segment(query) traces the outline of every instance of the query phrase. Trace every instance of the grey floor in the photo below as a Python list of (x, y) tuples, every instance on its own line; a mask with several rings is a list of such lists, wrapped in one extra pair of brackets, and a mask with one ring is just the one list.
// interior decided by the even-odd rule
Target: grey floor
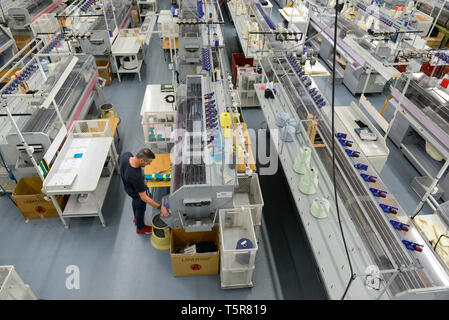
[[(20, 212), (5, 195), (0, 198), (0, 265), (14, 265), (24, 281), (30, 285), (34, 293), (41, 299), (259, 299), (325, 299), (326, 295), (314, 270), (314, 262), (294, 205), (291, 200), (283, 172), (279, 170), (274, 176), (260, 176), (260, 181), (265, 203), (263, 215), (267, 234), (260, 240), (254, 276), (254, 288), (231, 290), (221, 290), (219, 276), (173, 277), (169, 251), (158, 251), (152, 247), (148, 235), (137, 235), (132, 220), (131, 200), (125, 194), (118, 176), (113, 177), (103, 209), (108, 226), (104, 229), (96, 218), (71, 219), (69, 230), (64, 229), (59, 219), (33, 220), (26, 224)], [(113, 85), (105, 88), (104, 93), (108, 100), (115, 105), (121, 121), (118, 129), (121, 137), (119, 152), (130, 151), (135, 152), (144, 146), (141, 118), (139, 114), (146, 84), (169, 83), (171, 78), (157, 37), (153, 37), (142, 73), (142, 83), (133, 75), (123, 76), (121, 84), (115, 79)], [(407, 211), (413, 210), (419, 199), (410, 187), (411, 179), (419, 174), (389, 141), (390, 157), (380, 177), (388, 184)], [(76, 265), (80, 270), (80, 290), (70, 290), (66, 289), (66, 267)], [(244, 109), (244, 118), (250, 128), (259, 128), (265, 119), (259, 108)], [(232, 25), (228, 24), (223, 26), (229, 58), (231, 53), (240, 51)], [(337, 105), (347, 105), (352, 101), (359, 101), (342, 84), (336, 88)], [(369, 99), (379, 109), (386, 97), (372, 94)], [(169, 5), (167, 1), (159, 1), (159, 9), (165, 9)], [(151, 210), (147, 209), (146, 224), (151, 222)], [(318, 85), (324, 90), (325, 82), (318, 80)], [(273, 16), (278, 12), (273, 7)], [(162, 197), (160, 191), (155, 197)], [(330, 99), (330, 89), (326, 94)], [(270, 262), (274, 262), (275, 270)]]

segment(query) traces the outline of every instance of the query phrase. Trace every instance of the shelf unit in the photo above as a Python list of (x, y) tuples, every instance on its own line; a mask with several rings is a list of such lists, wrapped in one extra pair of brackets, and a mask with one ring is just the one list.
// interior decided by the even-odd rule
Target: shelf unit
[(174, 109), (175, 102), (171, 103), (166, 100), (167, 95), (174, 95), (174, 92), (161, 92), (161, 85), (147, 85), (147, 86), (141, 110), (142, 122), (141, 121), (144, 135), (145, 143), (154, 153), (169, 153), (174, 144), (174, 133), (176, 129), (176, 112)]

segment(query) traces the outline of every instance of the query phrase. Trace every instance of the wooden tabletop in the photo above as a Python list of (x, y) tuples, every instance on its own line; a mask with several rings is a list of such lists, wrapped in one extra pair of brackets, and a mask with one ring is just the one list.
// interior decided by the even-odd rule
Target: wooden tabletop
[[(172, 172), (171, 167), (171, 163), (170, 154), (155, 154), (155, 158), (150, 165), (146, 166), (144, 169), (144, 173), (145, 175), (150, 174), (155, 174), (160, 171), (167, 170), (169, 171), (161, 173), (162, 174), (171, 174)], [(148, 187), (170, 187), (171, 183), (171, 181), (162, 181), (156, 182), (148, 181), (147, 184)]]
[[(169, 50), (170, 48), (169, 40), (167, 39), (166, 38), (163, 42), (162, 47), (163, 50)], [(173, 43), (173, 39), (172, 42), (172, 50), (173, 48), (178, 49), (178, 39), (175, 39), (175, 46)]]
[(114, 136), (116, 132), (118, 124), (120, 120), (119, 118), (96, 118), (91, 120), (109, 120), (109, 125), (111, 132), (112, 136)]
[[(257, 169), (253, 152), (250, 138), (248, 130), (246, 123), (242, 123), (242, 130), (245, 142), (245, 146), (247, 150), (248, 154), (249, 165), (252, 171), (257, 171)], [(246, 166), (244, 157), (243, 152), (239, 158), (238, 156), (237, 165), (237, 171), (240, 173), (244, 173), (246, 170)], [(236, 138), (238, 144), (240, 144), (240, 136), (236, 135), (237, 140)]]

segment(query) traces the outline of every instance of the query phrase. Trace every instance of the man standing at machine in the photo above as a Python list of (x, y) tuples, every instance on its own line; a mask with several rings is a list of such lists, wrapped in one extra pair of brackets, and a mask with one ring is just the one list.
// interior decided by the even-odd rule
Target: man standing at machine
[(145, 166), (150, 165), (155, 156), (153, 152), (147, 148), (140, 150), (134, 157), (131, 152), (126, 152), (121, 155), (119, 160), (120, 166), (120, 172), (126, 193), (132, 198), (132, 206), (134, 214), (134, 221), (137, 227), (136, 232), (139, 234), (148, 234), (152, 232), (152, 226), (148, 226), (144, 224), (144, 216), (147, 204), (161, 210), (161, 216), (170, 216), (166, 208), (152, 199), (147, 194), (147, 189), (142, 171)]

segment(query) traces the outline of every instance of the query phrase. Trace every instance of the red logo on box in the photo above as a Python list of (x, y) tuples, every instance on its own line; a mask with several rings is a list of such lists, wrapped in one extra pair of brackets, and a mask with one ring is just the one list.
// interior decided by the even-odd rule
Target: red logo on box
[(35, 206), (35, 211), (39, 213), (44, 213), (46, 210), (44, 207), (38, 206), (36, 208)]
[(191, 270), (196, 271), (202, 270), (200, 269), (202, 268), (201, 265), (197, 264), (194, 264), (190, 266)]

